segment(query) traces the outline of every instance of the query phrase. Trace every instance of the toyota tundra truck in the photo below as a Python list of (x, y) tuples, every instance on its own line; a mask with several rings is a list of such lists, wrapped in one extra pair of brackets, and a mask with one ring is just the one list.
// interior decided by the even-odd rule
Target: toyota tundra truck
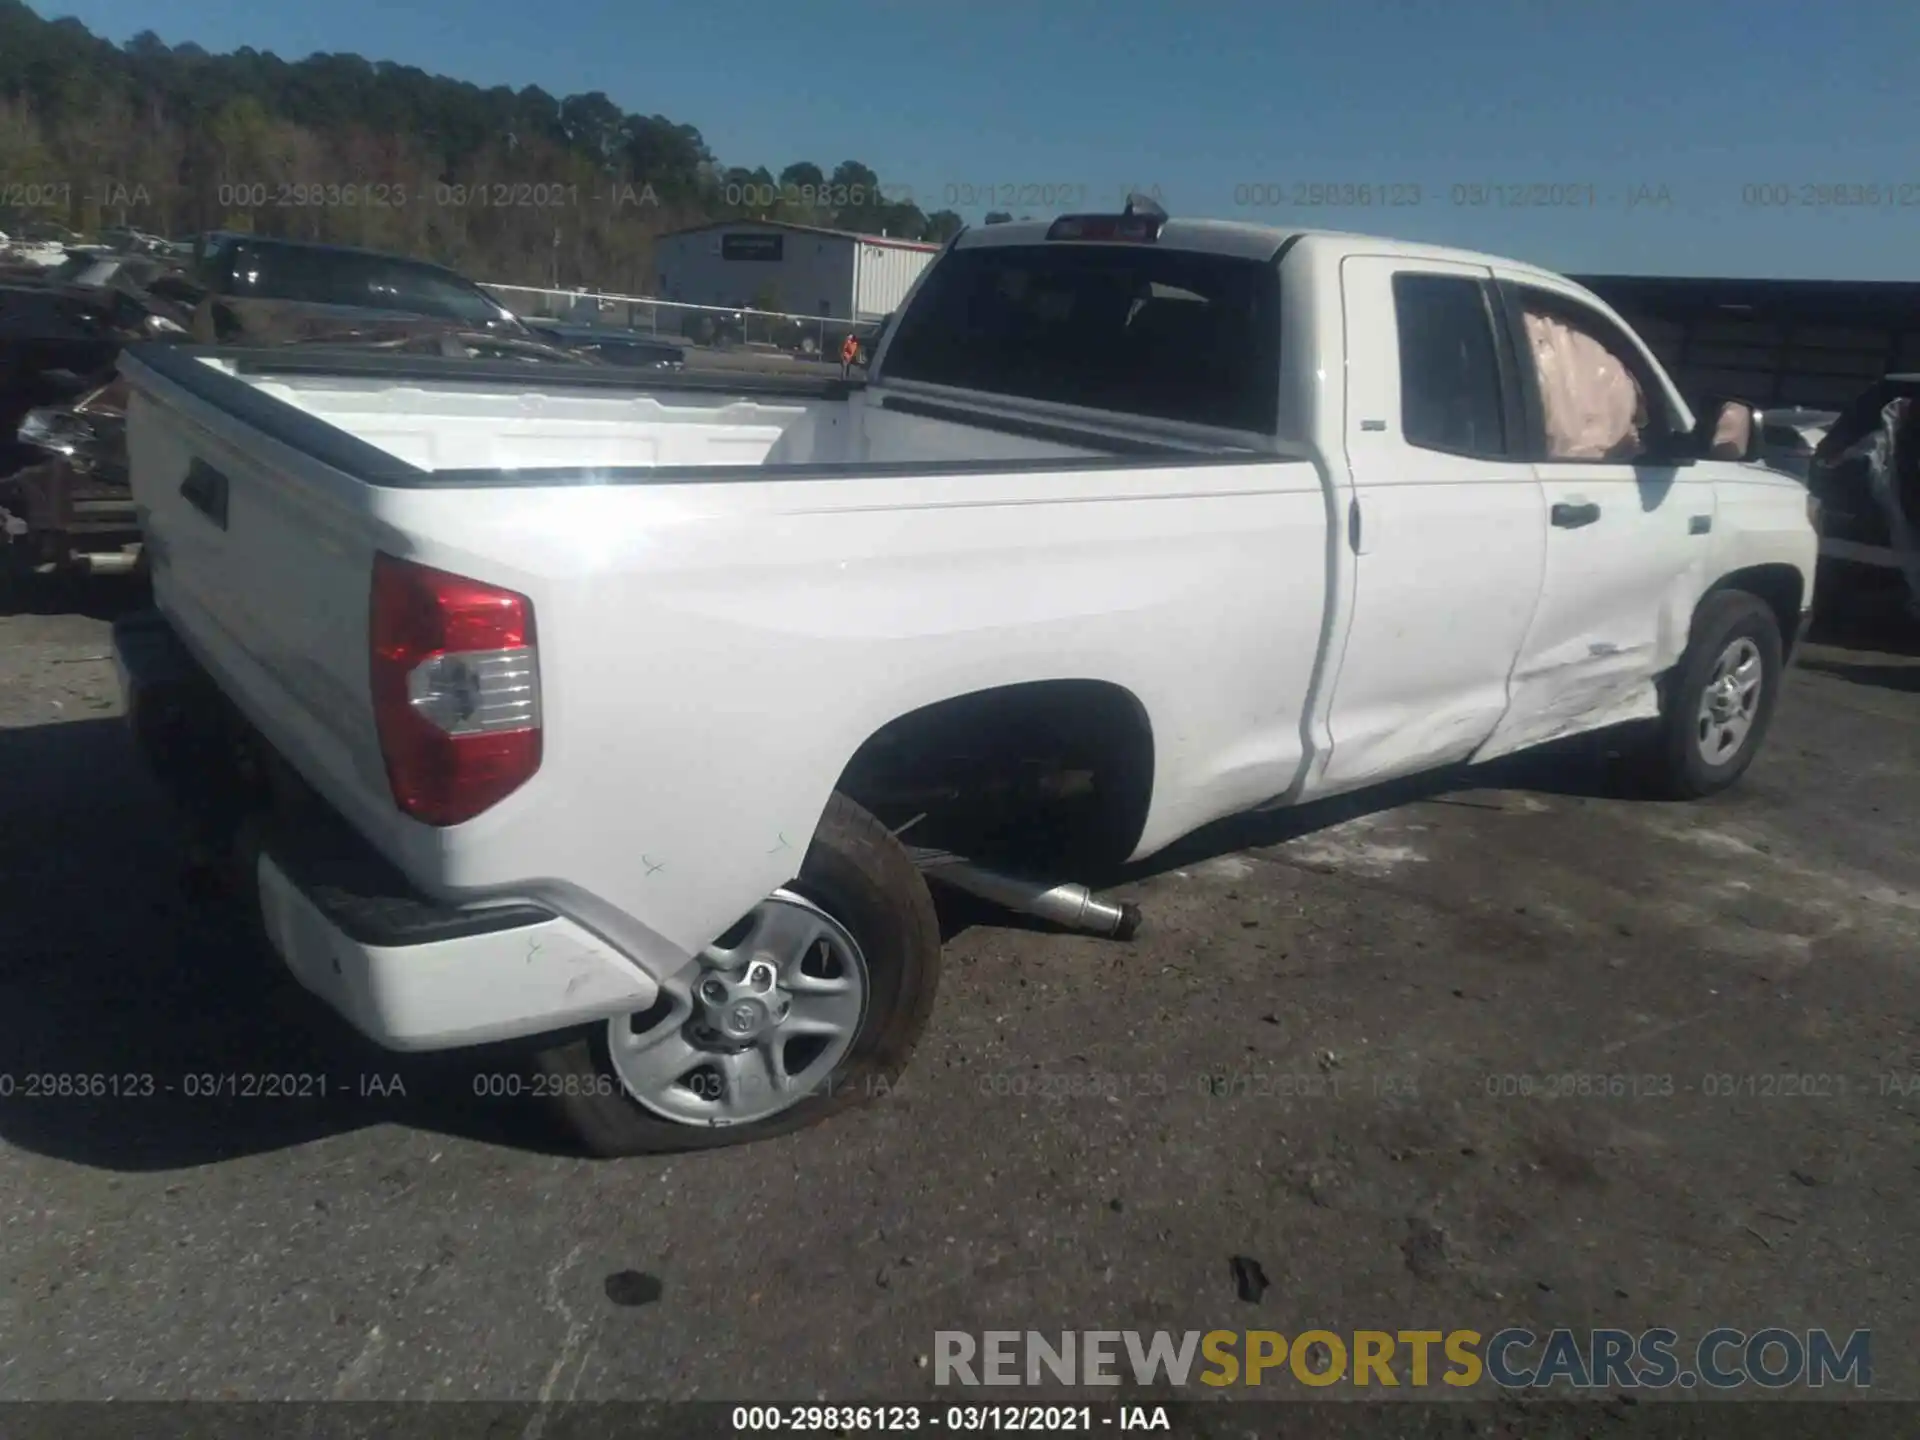
[(964, 230), (917, 280), (863, 381), (550, 369), (397, 354), (143, 346), (126, 353), (132, 486), (148, 547), (156, 612), (121, 624), (116, 646), (136, 738), (192, 816), (202, 852), (232, 857), (273, 949), (295, 978), (375, 1041), (396, 1051), (520, 1044), (585, 1147), (607, 1154), (723, 1146), (793, 1130), (878, 1093), (903, 1067), (932, 1010), (942, 947), (929, 885), (944, 861), (1062, 891), (1234, 813), (1301, 802), (1617, 726), (1667, 796), (1704, 797), (1736, 782), (1760, 750), (1811, 591), (1818, 542), (1802, 485), (1754, 462), (1754, 414), (1737, 404), (1697, 419), (1641, 339), (1591, 292), (1531, 264), (1386, 239), (1181, 218), (1133, 201), (1123, 211)]

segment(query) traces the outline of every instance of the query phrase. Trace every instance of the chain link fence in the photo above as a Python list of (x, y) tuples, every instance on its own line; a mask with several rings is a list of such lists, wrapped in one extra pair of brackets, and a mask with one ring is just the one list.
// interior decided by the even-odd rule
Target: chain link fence
[(783, 352), (829, 360), (836, 359), (849, 332), (860, 343), (863, 362), (880, 323), (780, 313), (744, 308), (706, 306), (582, 290), (565, 290), (487, 283), (481, 286), (517, 315), (661, 338), (706, 348), (746, 348)]

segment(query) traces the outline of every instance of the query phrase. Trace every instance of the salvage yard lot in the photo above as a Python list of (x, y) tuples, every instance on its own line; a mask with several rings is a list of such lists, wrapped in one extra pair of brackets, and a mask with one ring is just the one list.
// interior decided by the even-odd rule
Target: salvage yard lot
[[(398, 1058), (368, 1051), (302, 998), (224, 912), (182, 895), (160, 810), (117, 722), (103, 588), (70, 609), (0, 618), (0, 1066), (14, 1094), (0, 1100), (0, 1397), (849, 1399), (929, 1394), (935, 1329), (1628, 1327), (1873, 1328), (1876, 1393), (1920, 1397), (1910, 1337), (1920, 1332), (1920, 822), (1920, 660), (1816, 645), (1793, 672), (1766, 752), (1736, 791), (1692, 808), (1608, 798), (1601, 768), (1578, 756), (1506, 766), (1461, 790), (1397, 794), (1238, 824), (1180, 847), (1116, 892), (1143, 905), (1147, 927), (1132, 945), (1017, 928), (1001, 917), (954, 914), (941, 998), (926, 1042), (894, 1095), (825, 1127), (738, 1152), (592, 1163), (559, 1151), (530, 1099), (476, 1095), (516, 1083), (502, 1060)], [(112, 1076), (152, 1097), (24, 1099), (30, 1074)], [(326, 1096), (187, 1096), (265, 1074), (325, 1079)], [(1255, 1258), (1273, 1284), (1256, 1304), (1236, 1299), (1230, 1257)]]

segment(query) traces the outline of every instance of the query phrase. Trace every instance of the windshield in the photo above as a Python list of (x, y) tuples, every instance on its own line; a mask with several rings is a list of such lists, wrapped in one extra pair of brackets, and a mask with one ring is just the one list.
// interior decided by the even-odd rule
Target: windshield
[(68, 256), (50, 271), (51, 278), (60, 281), (76, 281), (81, 274), (91, 268), (102, 263), (96, 257), (84, 254)]
[(75, 256), (71, 255), (54, 268), (51, 275), (58, 281), (86, 286), (104, 286), (112, 280), (120, 268), (121, 262), (84, 254)]
[(1280, 315), (1277, 267), (1267, 262), (1148, 246), (1042, 244), (955, 250), (937, 262), (917, 296), (899, 317), (886, 359), (885, 378), (917, 380), (993, 393), (1239, 430), (1271, 432), (1277, 424)]
[(498, 323), (506, 317), (502, 307), (471, 283), (437, 267), (397, 258), (348, 251), (248, 242), (235, 247), (225, 278), (229, 292), (235, 296), (384, 310), (452, 319), (474, 324)]

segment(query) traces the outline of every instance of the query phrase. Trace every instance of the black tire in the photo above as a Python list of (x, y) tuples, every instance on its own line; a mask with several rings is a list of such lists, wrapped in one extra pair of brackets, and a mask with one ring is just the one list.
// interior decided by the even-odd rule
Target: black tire
[(902, 846), (877, 819), (842, 795), (833, 794), (795, 880), (787, 887), (824, 909), (852, 933), (867, 960), (869, 992), (867, 1013), (848, 1053), (826, 1082), (791, 1108), (747, 1124), (713, 1127), (677, 1123), (648, 1111), (627, 1094), (610, 1062), (604, 1023), (538, 1053), (534, 1060), (565, 1123), (590, 1152), (606, 1157), (734, 1146), (799, 1130), (887, 1091), (903, 1071), (931, 1013), (939, 978), (942, 940), (927, 883)]
[[(1665, 799), (1700, 799), (1723, 791), (1740, 780), (1765, 741), (1784, 674), (1784, 645), (1777, 617), (1769, 605), (1747, 591), (1725, 590), (1708, 594), (1695, 613), (1688, 647), (1664, 686), (1662, 717), (1641, 758), (1641, 778), (1650, 794)], [(1700, 706), (1718, 658), (1740, 638), (1751, 639), (1759, 653), (1763, 673), (1752, 723), (1739, 749), (1717, 765), (1702, 753), (1698, 731)]]

